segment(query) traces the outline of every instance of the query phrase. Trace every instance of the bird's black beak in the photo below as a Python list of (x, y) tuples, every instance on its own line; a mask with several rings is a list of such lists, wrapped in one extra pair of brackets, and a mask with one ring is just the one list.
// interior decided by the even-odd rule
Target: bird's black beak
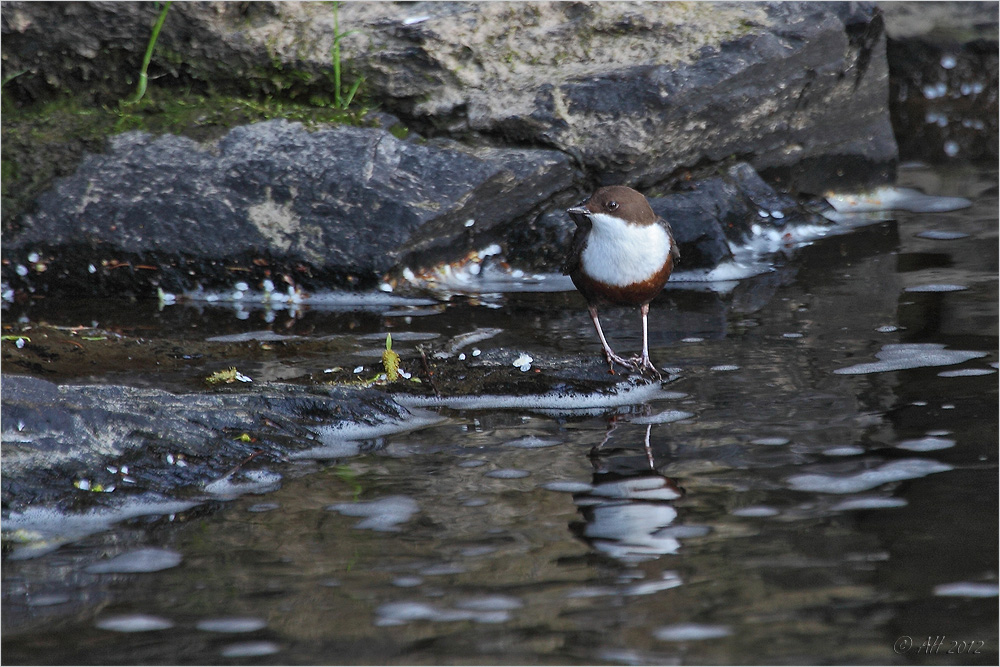
[(582, 206), (577, 206), (568, 209), (566, 211), (573, 221), (579, 226), (589, 225), (591, 212)]

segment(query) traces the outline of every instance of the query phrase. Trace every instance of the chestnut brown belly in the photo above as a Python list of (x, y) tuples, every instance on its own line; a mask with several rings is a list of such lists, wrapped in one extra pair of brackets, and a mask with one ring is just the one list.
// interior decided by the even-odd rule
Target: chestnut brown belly
[(589, 303), (602, 302), (625, 305), (641, 305), (649, 302), (662, 290), (668, 279), (672, 270), (672, 258), (668, 257), (667, 261), (661, 269), (649, 278), (643, 281), (623, 286), (615, 286), (594, 280), (584, 273), (580, 267), (569, 274), (573, 282)]

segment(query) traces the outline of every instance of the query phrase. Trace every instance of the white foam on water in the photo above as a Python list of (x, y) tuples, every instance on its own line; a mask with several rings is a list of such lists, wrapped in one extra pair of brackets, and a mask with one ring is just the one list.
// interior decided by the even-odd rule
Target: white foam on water
[(31, 537), (15, 546), (7, 558), (14, 560), (30, 559), (55, 550), (60, 546), (109, 529), (116, 523), (140, 516), (168, 515), (182, 512), (201, 504), (197, 502), (129, 500), (117, 508), (93, 510), (76, 514), (69, 514), (53, 508), (41, 507), (30, 507), (20, 512), (12, 512), (2, 521), (5, 535), (17, 532)]
[(376, 611), (376, 617), (375, 626), (391, 626), (400, 625), (415, 621), (449, 622), (462, 621), (472, 621), (480, 623), (501, 623), (510, 620), (509, 610), (478, 611), (466, 609), (455, 609), (443, 607), (438, 607), (422, 602), (405, 601), (382, 604)]
[(963, 369), (944, 371), (937, 374), (940, 377), (967, 377), (987, 375), (996, 373), (995, 369), (968, 368), (970, 369)]
[(129, 614), (105, 617), (97, 620), (95, 626), (101, 629), (117, 632), (130, 633), (156, 631), (168, 629), (175, 625), (172, 621), (160, 617), (142, 614)]
[(660, 477), (624, 478), (618, 481), (599, 484), (592, 489), (591, 495), (605, 498), (616, 499), (649, 500), (674, 500), (682, 496), (676, 488), (671, 486), (665, 478)]
[(740, 367), (736, 365), (718, 365), (710, 368), (711, 371), (718, 372), (729, 372), (739, 370)]
[(956, 350), (946, 350), (944, 344), (920, 343), (912, 344), (886, 344), (874, 355), (881, 361), (861, 364), (833, 370), (833, 374), (846, 375), (856, 375), (904, 370), (917, 368), (960, 364), (973, 359), (986, 356), (987, 352)]
[(280, 651), (280, 647), (276, 643), (268, 641), (256, 641), (231, 644), (225, 647), (220, 651), (220, 655), (231, 658), (236, 657), (256, 657), (276, 654)]
[(844, 446), (825, 449), (822, 453), (828, 456), (853, 456), (863, 454), (866, 450), (861, 447), (850, 445), (852, 446)]
[[(429, 412), (419, 411), (411, 411), (410, 415), (402, 419), (380, 417), (381, 421), (373, 424), (358, 422), (344, 422), (314, 428), (314, 431), (326, 447), (342, 445), (343, 441), (361, 441), (375, 439), (419, 429), (443, 421), (443, 417)], [(293, 458), (314, 458), (308, 453), (314, 451), (322, 451), (322, 447), (315, 450), (310, 450), (293, 454)]]
[(665, 554), (674, 554), (680, 549), (680, 543), (676, 538), (659, 536), (658, 531), (670, 525), (677, 517), (677, 510), (669, 504), (656, 503), (629, 502), (624, 504), (612, 503), (595, 506), (592, 511), (592, 518), (584, 528), (584, 535), (592, 541), (594, 548), (624, 562), (635, 563), (657, 558)]
[(732, 632), (729, 626), (713, 624), (683, 623), (658, 628), (654, 633), (654, 637), (662, 641), (678, 642), (717, 639), (729, 636)]
[(888, 186), (877, 189), (869, 193), (855, 194), (831, 194), (826, 197), (827, 202), (838, 212), (857, 212), (899, 210), (920, 213), (953, 211), (969, 207), (973, 204), (967, 198), (926, 195), (915, 189)]
[(995, 583), (963, 582), (957, 582), (953, 583), (939, 585), (934, 587), (933, 592), (935, 596), (987, 598), (996, 597), (1000, 594), (1000, 586)]
[(896, 508), (908, 506), (908, 502), (904, 499), (900, 498), (892, 498), (872, 496), (865, 496), (848, 499), (834, 505), (830, 510), (837, 511), (863, 510), (878, 509)]
[(556, 492), (575, 493), (590, 491), (593, 487), (591, 484), (574, 481), (553, 481), (541, 485), (544, 489)]
[(639, 404), (655, 400), (685, 398), (686, 394), (664, 391), (658, 383), (635, 384), (631, 383), (621, 383), (608, 391), (585, 393), (570, 391), (521, 396), (511, 395), (494, 395), (441, 397), (421, 396), (395, 396), (398, 403), (407, 407), (423, 407), (440, 406), (456, 409), (479, 410), (512, 409), (536, 410), (583, 411), (618, 407)]
[(906, 440), (899, 442), (895, 447), (911, 451), (921, 452), (932, 451), (954, 447), (956, 443), (956, 440), (929, 436), (923, 438)]
[(529, 435), (521, 438), (505, 442), (504, 445), (514, 447), (528, 449), (546, 448), (562, 444), (562, 440), (544, 439), (533, 435)]
[(510, 596), (495, 595), (491, 596), (487, 596), (471, 598), (457, 602), (455, 605), (457, 608), (475, 611), (508, 611), (521, 608), (525, 605), (520, 599)]
[(683, 581), (678, 573), (674, 571), (667, 571), (662, 574), (661, 579), (652, 581), (638, 583), (627, 587), (623, 591), (623, 595), (632, 596), (647, 595), (681, 586)]
[(863, 471), (853, 475), (838, 476), (819, 474), (805, 474), (791, 476), (786, 480), (792, 490), (825, 493), (843, 494), (858, 493), (870, 490), (887, 483), (923, 477), (931, 474), (953, 470), (953, 466), (928, 459), (902, 459), (886, 463), (878, 468)]
[(249, 617), (221, 617), (217, 618), (204, 619), (197, 622), (196, 627), (199, 630), (208, 632), (231, 633), (245, 633), (258, 631), (267, 627), (267, 623), (263, 618)]
[(918, 233), (915, 236), (922, 238), (936, 240), (955, 240), (969, 237), (969, 234), (960, 232), (940, 230), (926, 230)]
[(178, 552), (166, 549), (150, 548), (143, 548), (121, 554), (110, 559), (90, 565), (84, 571), (91, 573), (142, 573), (159, 571), (175, 567), (181, 563), (182, 555)]
[(694, 416), (694, 413), (676, 410), (666, 410), (652, 415), (633, 418), (629, 422), (640, 425), (669, 423), (686, 419)]
[(233, 475), (227, 475), (205, 485), (205, 491), (220, 499), (229, 500), (248, 494), (262, 494), (274, 491), (279, 488), (282, 477), (279, 473), (263, 470), (253, 470), (240, 473), (241, 481), (234, 481)]
[(425, 581), (422, 577), (410, 575), (412, 576), (401, 576), (393, 579), (392, 584), (398, 587), (402, 587), (406, 588), (411, 587), (415, 587), (420, 585)]
[(967, 286), (952, 284), (923, 284), (904, 288), (905, 292), (917, 293), (934, 292), (950, 292), (963, 291), (967, 289)]
[(789, 438), (779, 437), (761, 437), (750, 441), (750, 444), (769, 446), (783, 446), (789, 444), (790, 442)]
[(484, 476), (492, 478), (503, 479), (516, 479), (528, 477), (531, 473), (529, 471), (518, 469), (498, 469), (485, 473)]
[(328, 506), (326, 510), (335, 511), (346, 516), (365, 518), (354, 526), (358, 528), (385, 532), (398, 531), (400, 524), (408, 522), (419, 509), (417, 502), (408, 496), (396, 495), (372, 501), (351, 503), (341, 503)]

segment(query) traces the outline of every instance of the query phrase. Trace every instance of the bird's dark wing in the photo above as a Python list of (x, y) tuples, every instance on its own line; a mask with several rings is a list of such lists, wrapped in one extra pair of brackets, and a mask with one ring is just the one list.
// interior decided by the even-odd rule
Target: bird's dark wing
[(583, 221), (577, 220), (577, 228), (575, 232), (565, 261), (562, 267), (562, 274), (568, 275), (578, 268), (580, 263), (580, 258), (586, 244), (587, 238), (591, 228), (591, 224), (589, 220), (584, 219)]
[(664, 219), (660, 218), (659, 221), (666, 231), (670, 240), (671, 248), (671, 257), (674, 264), (678, 262), (680, 258), (680, 252), (674, 238), (670, 224)]

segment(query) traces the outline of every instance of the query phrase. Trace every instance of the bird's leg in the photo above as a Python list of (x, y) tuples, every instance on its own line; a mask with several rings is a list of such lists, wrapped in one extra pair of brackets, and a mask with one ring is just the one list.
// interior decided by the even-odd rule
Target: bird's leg
[(588, 309), (598, 335), (603, 347), (605, 355), (610, 367), (610, 372), (614, 375), (614, 368), (613, 363), (618, 363), (627, 367), (634, 367), (633, 363), (616, 354), (610, 347), (602, 330), (599, 319), (597, 310), (595, 306), (589, 305)]
[(658, 370), (652, 363), (649, 357), (648, 344), (648, 319), (649, 303), (641, 304), (642, 334), (642, 352), (641, 356), (630, 360), (632, 365), (641, 372), (648, 370), (653, 372), (657, 377), (662, 379), (662, 376)]

